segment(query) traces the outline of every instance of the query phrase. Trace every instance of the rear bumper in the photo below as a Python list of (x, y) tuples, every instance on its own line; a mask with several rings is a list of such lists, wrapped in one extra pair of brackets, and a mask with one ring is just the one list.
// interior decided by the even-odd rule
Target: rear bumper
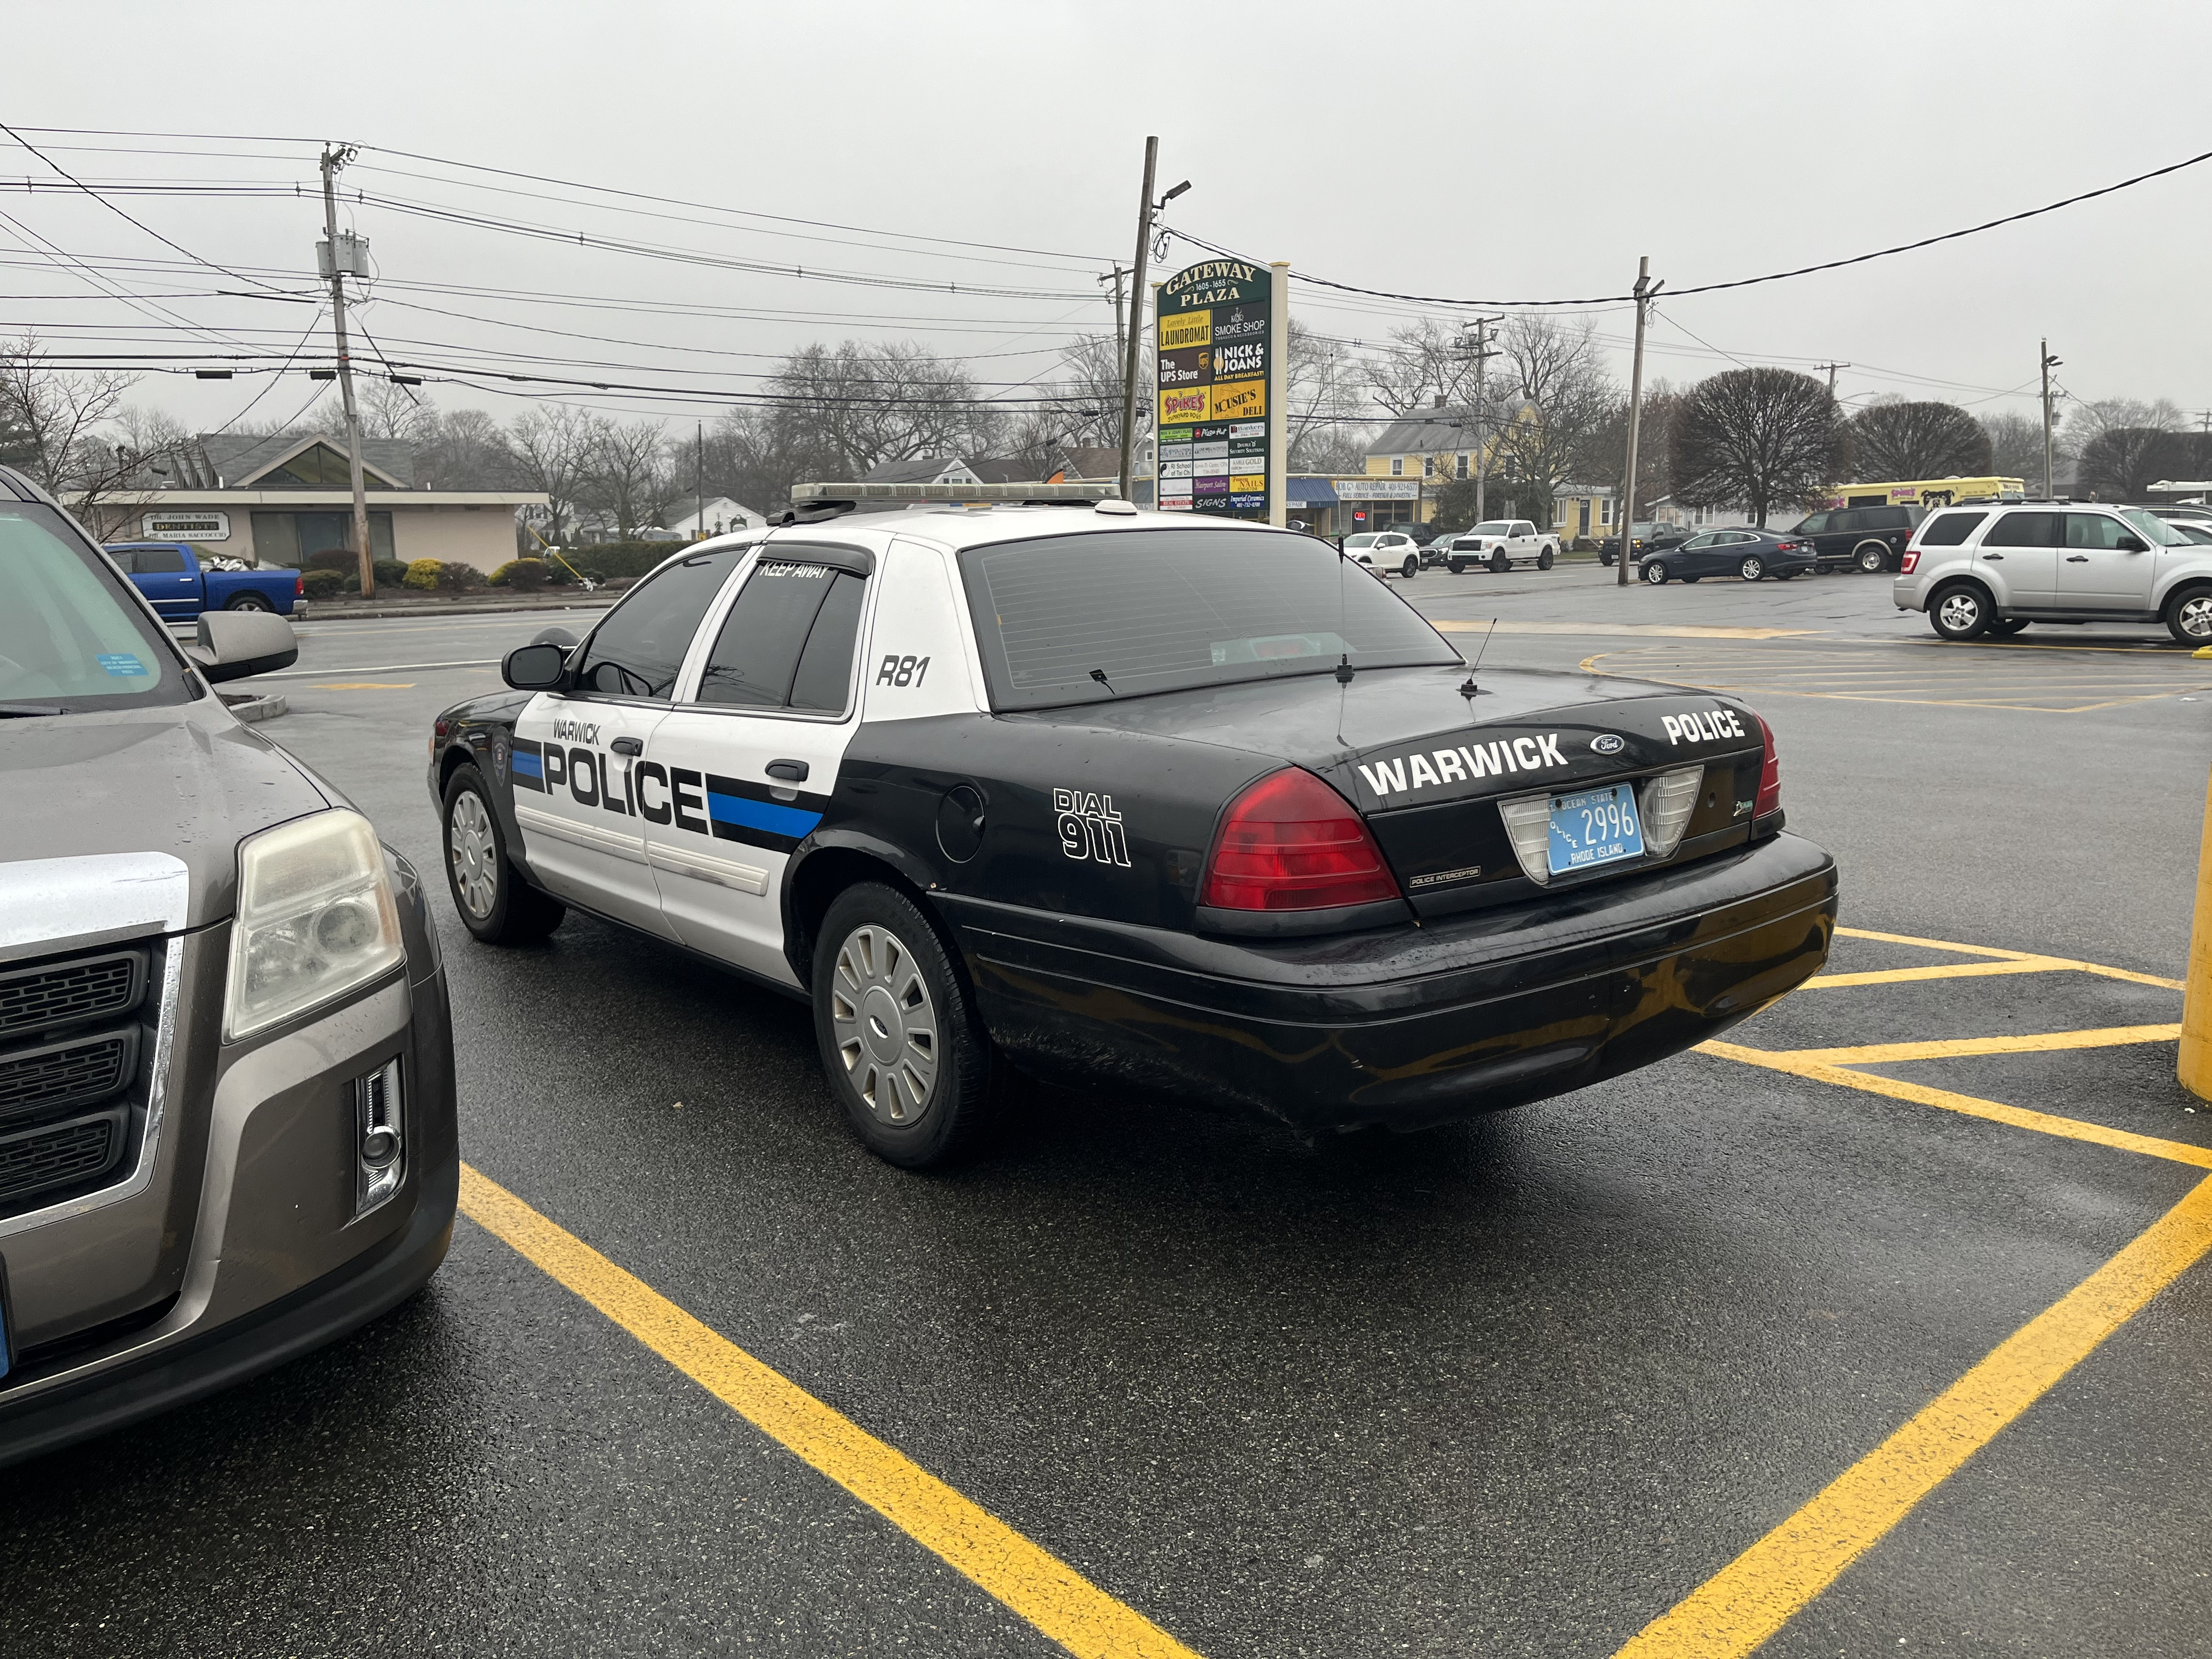
[(1277, 942), (1229, 941), (934, 895), (955, 931), (992, 1036), (1024, 1067), (1054, 1080), (1094, 1085), (1101, 1081), (1262, 1113), (1306, 1131), (1376, 1124), (1410, 1129), (1568, 1091), (1653, 1062), (1719, 1033), (1800, 984), (1825, 963), (1837, 912), (1836, 866), (1817, 845), (1785, 834), (1731, 854), (1514, 908), (1359, 934)]

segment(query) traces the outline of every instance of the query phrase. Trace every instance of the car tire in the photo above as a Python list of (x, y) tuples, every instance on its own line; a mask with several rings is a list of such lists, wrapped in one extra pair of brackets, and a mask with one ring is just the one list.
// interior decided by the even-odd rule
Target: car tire
[(1642, 581), (1655, 586), (1663, 585), (1668, 579), (1668, 567), (1662, 562), (1648, 558), (1642, 562), (1640, 574)]
[(238, 611), (255, 611), (273, 613), (276, 608), (266, 597), (257, 592), (247, 590), (234, 594), (225, 605), (225, 610)]
[(1466, 568), (1466, 561), (1455, 557), (1449, 561), (1449, 569), (1453, 575), (1456, 576), (1464, 574)]
[(1401, 579), (1410, 580), (1416, 576), (1419, 568), (1419, 560), (1417, 555), (1407, 555), (1404, 560), (1400, 570)]
[(1988, 594), (1974, 583), (1954, 583), (1938, 591), (1929, 601), (1928, 613), (1933, 631), (1946, 641), (1964, 641), (1981, 636), (1988, 629), (1993, 617), (1993, 608)]
[(1755, 582), (1765, 575), (1766, 568), (1762, 556), (1753, 554), (1745, 556), (1739, 563), (1738, 573), (1741, 579), (1747, 582)]
[(1501, 550), (1493, 552), (1489, 562), (1489, 567), (1493, 574), (1506, 574), (1511, 569), (1511, 559)]
[(2009, 636), (2023, 631), (2029, 624), (2026, 618), (2002, 618), (1988, 623), (1986, 633), (1997, 636)]
[(943, 1166), (971, 1150), (988, 1124), (994, 1097), (994, 1073), (1006, 1068), (987, 1036), (967, 988), (933, 924), (906, 893), (887, 884), (866, 881), (846, 889), (833, 900), (819, 929), (813, 956), (812, 996), (817, 1044), (828, 1085), (849, 1128), (871, 1152), (907, 1170)]
[(1540, 553), (1536, 562), (1539, 570), (1548, 570), (1553, 568), (1556, 559), (1556, 550), (1547, 545)]
[(1853, 560), (1856, 568), (1864, 574), (1880, 574), (1887, 567), (1891, 550), (1886, 543), (1871, 542), (1862, 544), (1854, 550)]
[(559, 927), (568, 910), (565, 904), (531, 885), (518, 874), (508, 855), (502, 830), (483, 776), (472, 764), (459, 767), (448, 781), (442, 800), (443, 851), (449, 891), (463, 924), (477, 940), (491, 945), (511, 945), (540, 943)]
[(1777, 570), (1772, 573), (1775, 580), (1781, 581), (1788, 581), (1795, 579), (1802, 572), (1796, 568)]
[(2212, 646), (2212, 589), (2201, 586), (2179, 591), (2169, 599), (2164, 609), (2163, 618), (2171, 634), (2180, 645), (2199, 647)]

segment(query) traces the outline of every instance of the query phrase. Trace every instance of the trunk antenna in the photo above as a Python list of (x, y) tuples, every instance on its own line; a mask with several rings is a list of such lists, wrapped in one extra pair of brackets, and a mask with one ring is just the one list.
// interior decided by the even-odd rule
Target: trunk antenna
[(1477, 653), (1474, 663), (1470, 666), (1468, 677), (1459, 689), (1459, 694), (1469, 702), (1471, 715), (1473, 699), (1479, 695), (1479, 689), (1474, 677), (1498, 623), (1498, 619), (1493, 617)]

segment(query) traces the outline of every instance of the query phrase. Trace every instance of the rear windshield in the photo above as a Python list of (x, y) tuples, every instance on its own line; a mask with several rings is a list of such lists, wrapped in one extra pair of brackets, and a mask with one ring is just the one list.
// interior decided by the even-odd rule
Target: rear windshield
[(79, 538), (54, 509), (37, 503), (0, 503), (0, 589), (8, 598), (0, 609), (0, 703), (70, 710), (182, 702), (189, 696), (174, 648), (130, 595), (110, 562)]
[(960, 554), (964, 581), (994, 707), (1006, 710), (1111, 700), (1141, 693), (1329, 672), (1347, 654), (1354, 668), (1456, 664), (1460, 654), (1408, 605), (1323, 542), (1294, 533), (1177, 528), (1090, 533), (971, 548)]
[(1922, 547), (1961, 545), (1972, 533), (1989, 515), (1980, 512), (1941, 513), (1931, 517), (1921, 529), (1919, 541)]

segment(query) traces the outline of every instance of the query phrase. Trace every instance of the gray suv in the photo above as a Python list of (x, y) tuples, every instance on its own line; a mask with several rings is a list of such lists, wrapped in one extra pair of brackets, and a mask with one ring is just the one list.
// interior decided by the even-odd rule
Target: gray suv
[(2013, 634), (2036, 622), (2163, 623), (2182, 645), (2212, 646), (2212, 547), (2195, 543), (2150, 511), (2074, 502), (2029, 502), (2018, 505), (1946, 508), (1929, 514), (1914, 534), (1892, 592), (1898, 608), (1926, 611), (1935, 631), (1948, 641)]
[(444, 976), (415, 873), (334, 789), (228, 712), (210, 685), (294, 661), (291, 624), (265, 612), (210, 612), (185, 647), (80, 527), (33, 484), (0, 467), (0, 557), (9, 602), (0, 609), (0, 1465), (53, 1449), (264, 1370), (376, 1316), (419, 1289), (443, 1260), (455, 1211), (458, 1175), (450, 1026)]

